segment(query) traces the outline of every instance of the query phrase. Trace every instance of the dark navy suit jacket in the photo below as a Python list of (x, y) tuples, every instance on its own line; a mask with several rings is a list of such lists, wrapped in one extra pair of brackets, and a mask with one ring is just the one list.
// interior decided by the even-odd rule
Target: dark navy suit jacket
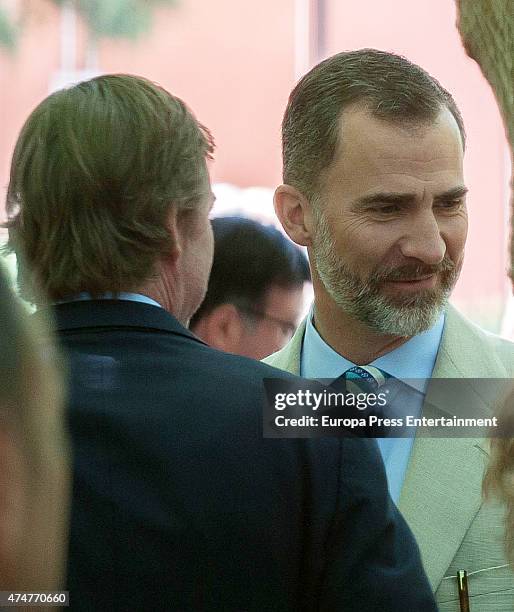
[(374, 441), (357, 438), (305, 440), (262, 439), (262, 377), (291, 377), (262, 363), (212, 350), (195, 337), (164, 310), (152, 305), (125, 301), (86, 301), (56, 305), (57, 331), (69, 361), (70, 388), (69, 419), (74, 449), (74, 479), (68, 585), (72, 610), (110, 611), (262, 611), (340, 610), (360, 612), (432, 611), (436, 609), (411, 532), (388, 496), (383, 465)]

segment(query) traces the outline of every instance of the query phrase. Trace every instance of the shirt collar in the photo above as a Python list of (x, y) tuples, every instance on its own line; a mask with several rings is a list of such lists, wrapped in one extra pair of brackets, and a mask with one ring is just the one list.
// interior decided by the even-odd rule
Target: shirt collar
[(100, 295), (101, 296), (92, 297), (90, 293), (86, 292), (83, 292), (55, 302), (58, 304), (77, 301), (100, 300), (121, 300), (139, 302), (156, 306), (162, 309), (162, 307), (158, 302), (147, 296), (138, 293), (124, 292), (120, 292), (116, 294), (112, 292), (106, 292)]
[[(428, 330), (413, 337), (402, 345), (368, 364), (380, 368), (395, 378), (406, 380), (421, 391), (425, 389), (424, 381), (430, 378), (434, 367), (444, 326), (445, 316), (443, 312), (434, 326)], [(333, 379), (339, 376), (348, 369), (356, 365), (332, 349), (321, 337), (315, 328), (312, 320), (313, 308), (308, 315), (301, 357), (301, 375), (308, 378), (324, 378)]]

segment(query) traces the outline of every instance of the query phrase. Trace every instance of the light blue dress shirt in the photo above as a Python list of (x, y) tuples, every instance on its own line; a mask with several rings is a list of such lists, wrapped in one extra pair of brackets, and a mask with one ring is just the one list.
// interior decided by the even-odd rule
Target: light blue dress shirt
[(147, 296), (141, 294), (128, 292), (121, 292), (115, 295), (114, 293), (110, 292), (105, 293), (97, 297), (93, 297), (87, 292), (82, 292), (82, 293), (57, 301), (58, 304), (75, 301), (100, 300), (118, 300), (133, 301), (150, 304), (162, 308), (162, 307), (158, 302)]
[[(415, 336), (397, 348), (368, 364), (380, 368), (392, 376), (403, 381), (424, 393), (435, 364), (444, 325), (444, 314), (442, 314), (435, 325), (427, 331)], [(321, 337), (315, 328), (312, 319), (312, 308), (307, 321), (301, 356), (301, 376), (306, 378), (321, 379), (334, 379), (356, 365), (332, 349)], [(399, 500), (413, 444), (414, 438), (379, 438), (377, 441), (385, 466), (390, 494), (396, 504)], [(412, 413), (422, 414), (422, 396), (418, 395), (418, 405), (412, 407)]]

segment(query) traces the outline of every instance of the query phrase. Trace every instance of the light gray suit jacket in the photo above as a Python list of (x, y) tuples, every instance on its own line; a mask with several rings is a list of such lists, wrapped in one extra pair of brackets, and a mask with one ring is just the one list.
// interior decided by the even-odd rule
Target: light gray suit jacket
[[(481, 491), (483, 472), (488, 460), (488, 441), (483, 439), (459, 438), (435, 438), (417, 437), (413, 446), (399, 505), (418, 542), (427, 575), (435, 592), (441, 612), (460, 612), (456, 576), (458, 570), (467, 570), (471, 607), (471, 612), (514, 612), (514, 576), (505, 559), (503, 540), (504, 533), (503, 508), (495, 503), (483, 503)], [(444, 330), (433, 373), (433, 378), (468, 378), (460, 402), (482, 403), (485, 415), (496, 408), (483, 400), (478, 383), (473, 378), (514, 378), (514, 344), (482, 330), (463, 317), (452, 307), (448, 307)], [(288, 344), (280, 351), (265, 359), (266, 363), (299, 375), (301, 350), (305, 329), (305, 320)], [(429, 385), (425, 402), (437, 405), (437, 399), (432, 397)]]

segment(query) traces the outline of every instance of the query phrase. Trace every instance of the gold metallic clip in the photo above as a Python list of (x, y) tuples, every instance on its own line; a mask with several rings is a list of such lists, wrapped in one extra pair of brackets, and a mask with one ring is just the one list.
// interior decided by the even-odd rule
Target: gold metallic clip
[(468, 587), (467, 574), (466, 570), (460, 570), (457, 572), (458, 590), (460, 606), (460, 612), (470, 612)]

